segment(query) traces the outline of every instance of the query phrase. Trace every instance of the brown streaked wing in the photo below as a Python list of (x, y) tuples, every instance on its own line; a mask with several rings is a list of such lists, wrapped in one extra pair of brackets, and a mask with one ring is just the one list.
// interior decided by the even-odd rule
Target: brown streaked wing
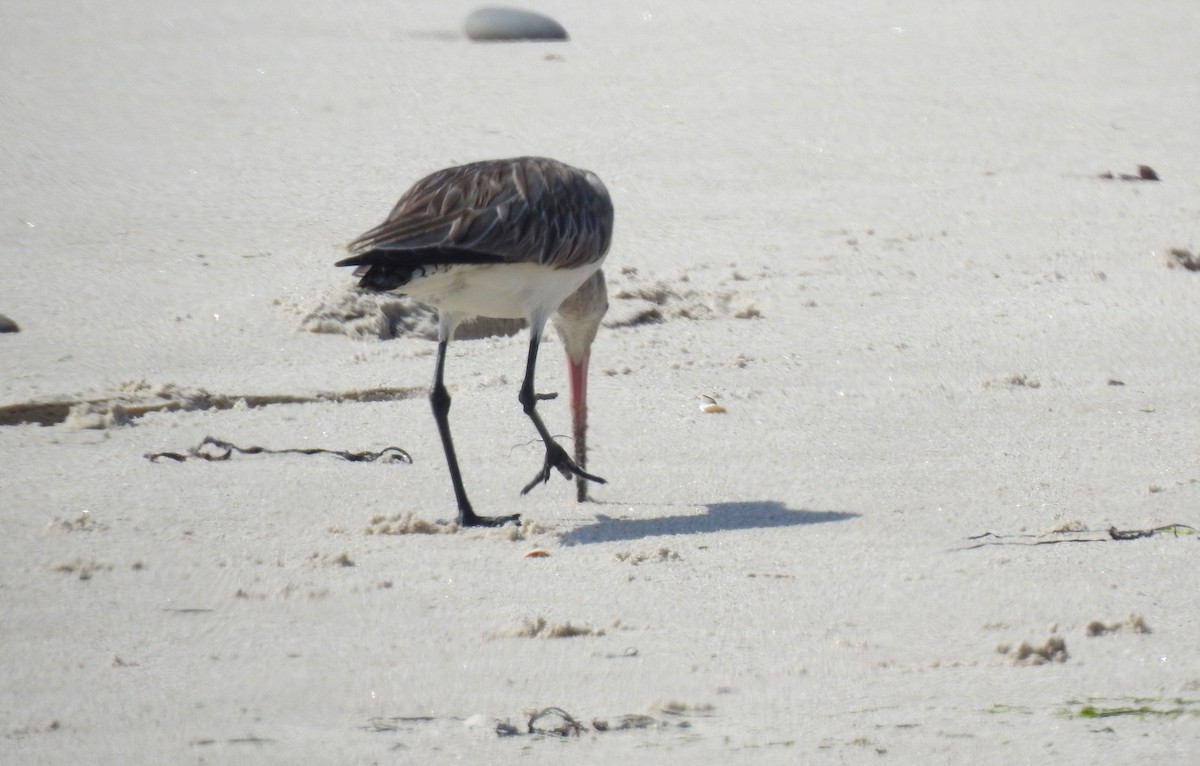
[(526, 157), (479, 162), (438, 171), (420, 180), (402, 196), (385, 221), (348, 245), (353, 254), (375, 249), (399, 251), (419, 248), (444, 247), (497, 255), (508, 262), (537, 262), (557, 268), (577, 267), (603, 258), (611, 241), (613, 212), (611, 200), (602, 185), (592, 185), (587, 173), (551, 159)]

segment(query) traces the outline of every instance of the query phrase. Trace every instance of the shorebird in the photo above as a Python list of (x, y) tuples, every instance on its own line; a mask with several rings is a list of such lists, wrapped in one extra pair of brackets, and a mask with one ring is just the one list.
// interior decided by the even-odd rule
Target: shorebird
[[(444, 384), (445, 354), (459, 322), (474, 316), (527, 319), (530, 337), (524, 377), (518, 398), (546, 448), (543, 469), (522, 489), (522, 495), (549, 479), (552, 469), (576, 479), (577, 501), (587, 499), (587, 481), (605, 483), (603, 479), (586, 471), (586, 375), (591, 346), (607, 306), (605, 280), (600, 269), (611, 243), (614, 210), (607, 189), (595, 174), (548, 158), (524, 157), (478, 162), (440, 170), (418, 181), (403, 195), (383, 222), (349, 244), (350, 256), (335, 265), (355, 266), (360, 288), (407, 295), (438, 310), (438, 347), (430, 398), (458, 506), (458, 523), (463, 526), (497, 526), (519, 520), (519, 514), (492, 517), (476, 515), (465, 492), (448, 421), (451, 398)], [(552, 315), (567, 354), (572, 400), (575, 460), (554, 439), (537, 412), (537, 402), (557, 395), (535, 393), (534, 376), (539, 346), (545, 325)]]

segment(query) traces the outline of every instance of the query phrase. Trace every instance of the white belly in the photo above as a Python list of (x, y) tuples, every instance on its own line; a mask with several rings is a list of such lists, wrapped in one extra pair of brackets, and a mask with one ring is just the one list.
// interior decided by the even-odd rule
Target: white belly
[(535, 264), (517, 263), (478, 265), (456, 265), (431, 269), (427, 274), (394, 291), (462, 317), (477, 316), (493, 318), (532, 318), (540, 312), (543, 321), (602, 264), (598, 262), (574, 269), (556, 269)]

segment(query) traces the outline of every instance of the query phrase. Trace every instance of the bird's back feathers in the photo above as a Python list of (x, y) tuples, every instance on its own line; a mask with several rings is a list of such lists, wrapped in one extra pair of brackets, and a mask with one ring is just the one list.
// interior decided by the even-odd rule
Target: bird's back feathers
[(425, 266), (514, 262), (536, 263), (558, 269), (572, 269), (602, 260), (611, 242), (614, 209), (606, 188), (595, 175), (547, 158), (525, 157), (472, 163), (435, 172), (414, 184), (400, 199), (385, 221), (354, 240), (348, 247), (353, 256), (337, 263), (341, 266), (358, 265), (363, 287), (392, 290), (414, 279)]

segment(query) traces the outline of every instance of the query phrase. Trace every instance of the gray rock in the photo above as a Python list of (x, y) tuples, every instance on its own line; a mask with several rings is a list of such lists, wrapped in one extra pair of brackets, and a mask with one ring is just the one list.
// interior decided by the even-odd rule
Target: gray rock
[(464, 26), (467, 37), (475, 41), (489, 41), (550, 40), (564, 41), (569, 39), (567, 32), (557, 21), (538, 13), (507, 7), (483, 7), (474, 11), (466, 18)]
[(11, 319), (4, 315), (0, 314), (0, 333), (15, 333), (20, 331), (18, 325)]

